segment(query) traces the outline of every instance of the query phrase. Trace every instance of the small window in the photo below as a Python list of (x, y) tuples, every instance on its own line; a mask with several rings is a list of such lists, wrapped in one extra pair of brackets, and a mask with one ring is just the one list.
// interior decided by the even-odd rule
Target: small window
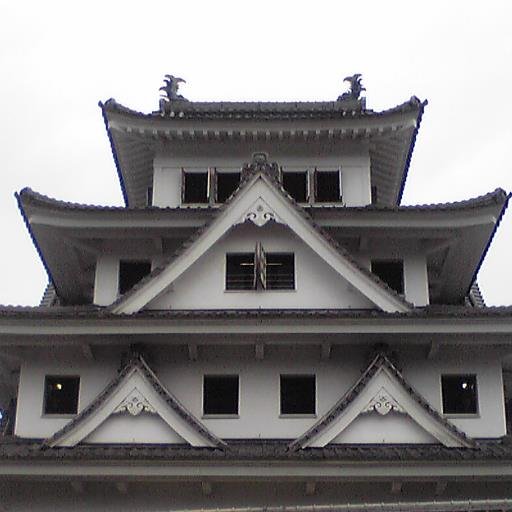
[(125, 293), (129, 290), (143, 278), (151, 272), (151, 263), (148, 261), (142, 261), (120, 260), (119, 267), (119, 292), (121, 295)]
[(308, 202), (308, 195), (307, 191), (308, 187), (307, 172), (305, 171), (303, 172), (282, 172), (282, 181), (283, 187), (286, 191), (295, 201), (300, 202)]
[(339, 202), (341, 198), (340, 175), (340, 171), (315, 171), (315, 198), (317, 202)]
[(208, 194), (208, 171), (200, 172), (191, 172), (183, 171), (183, 203), (209, 203)]
[(153, 187), (151, 186), (152, 187), (147, 187), (147, 193), (146, 198), (147, 206), (152, 206), (153, 202)]
[(266, 289), (271, 290), (291, 290), (295, 289), (294, 274), (294, 253), (266, 253)]
[(233, 193), (238, 187), (240, 182), (240, 173), (230, 172), (217, 172), (216, 176), (216, 180), (217, 190), (216, 199), (218, 203), (222, 203), (226, 201)]
[(285, 415), (304, 414), (316, 414), (316, 379), (314, 375), (281, 375), (280, 380), (280, 390), (281, 414)]
[(400, 294), (404, 293), (403, 261), (399, 260), (380, 260), (371, 262), (371, 271), (375, 274), (391, 288)]
[(477, 390), (476, 375), (445, 375), (441, 376), (442, 390), (443, 414), (477, 414), (478, 410), (477, 401)]
[(79, 377), (61, 376), (45, 376), (44, 408), (43, 408), (44, 414), (76, 414), (78, 410), (79, 382)]
[(240, 253), (236, 254), (227, 254), (226, 261), (226, 290), (250, 290), (255, 288), (255, 276), (254, 253)]
[(239, 379), (237, 375), (205, 375), (203, 383), (203, 414), (208, 415), (237, 415), (239, 404)]

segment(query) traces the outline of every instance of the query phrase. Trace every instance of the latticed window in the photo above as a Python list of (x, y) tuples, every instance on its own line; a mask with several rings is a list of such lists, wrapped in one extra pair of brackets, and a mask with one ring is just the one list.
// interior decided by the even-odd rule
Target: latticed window
[(254, 253), (231, 253), (226, 255), (226, 290), (252, 290), (256, 289), (269, 290), (295, 290), (294, 253), (266, 253), (261, 243), (257, 243)]

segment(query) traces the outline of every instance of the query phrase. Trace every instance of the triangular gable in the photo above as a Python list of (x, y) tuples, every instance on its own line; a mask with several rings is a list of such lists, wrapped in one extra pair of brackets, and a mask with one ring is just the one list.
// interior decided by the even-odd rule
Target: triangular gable
[(84, 440), (110, 417), (120, 414), (130, 415), (135, 417), (141, 414), (152, 414), (157, 415), (167, 424), (173, 435), (177, 436), (193, 446), (204, 447), (220, 447), (226, 444), (208, 430), (164, 387), (141, 356), (137, 354), (132, 357), (130, 361), (87, 408), (82, 411), (78, 416), (50, 438), (45, 441), (44, 445), (52, 447), (59, 446), (74, 446)]
[(411, 309), (406, 301), (368, 270), (359, 265), (346, 250), (341, 247), (316, 225), (308, 214), (296, 204), (275, 180), (265, 172), (260, 170), (245, 182), (211, 222), (184, 245), (178, 255), (165, 262), (111, 306), (111, 311), (120, 314), (130, 314), (141, 310), (151, 301), (161, 294), (227, 232), (235, 225), (245, 222), (251, 222), (260, 227), (271, 221), (281, 223), (287, 226), (329, 265), (355, 288), (380, 309), (389, 312), (405, 312)]
[(406, 381), (399, 370), (391, 362), (386, 355), (381, 353), (376, 356), (354, 385), (323, 417), (304, 434), (290, 444), (290, 448), (323, 447), (330, 443), (346, 429), (352, 422), (362, 414), (378, 414), (385, 415), (391, 412), (407, 415), (434, 438), (447, 447), (471, 447), (475, 445), (474, 441), (435, 411)]

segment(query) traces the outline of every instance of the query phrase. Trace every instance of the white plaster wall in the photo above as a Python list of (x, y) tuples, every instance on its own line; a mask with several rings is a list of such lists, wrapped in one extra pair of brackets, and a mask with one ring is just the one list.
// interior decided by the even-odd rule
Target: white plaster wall
[(187, 442), (168, 426), (159, 416), (143, 412), (137, 416), (133, 416), (128, 413), (112, 415), (102, 424), (97, 427), (90, 435), (86, 437), (85, 442), (90, 443), (157, 443), (182, 444)]
[(94, 289), (94, 304), (102, 306), (106, 306), (111, 304), (116, 300), (118, 293), (119, 256), (106, 254), (99, 256), (96, 263), (96, 267)]
[(356, 444), (369, 443), (373, 444), (378, 443), (386, 444), (393, 443), (438, 443), (437, 439), (423, 429), (407, 415), (391, 412), (384, 416), (376, 412), (366, 414), (362, 414), (357, 418), (340, 434), (334, 438), (333, 443), (351, 443)]
[(243, 164), (252, 160), (252, 153), (263, 152), (267, 153), (269, 162), (276, 162), (287, 170), (312, 168), (327, 169), (336, 169), (341, 168), (343, 201), (346, 206), (363, 206), (371, 203), (370, 161), (367, 143), (349, 143), (335, 147), (312, 145), (296, 143), (292, 145), (278, 145), (272, 142), (251, 143), (235, 145), (225, 143), (191, 148), (188, 152), (174, 148), (158, 155), (154, 158), (153, 205), (163, 207), (175, 207), (181, 205), (181, 168), (201, 168), (240, 169)]
[[(208, 309), (241, 308), (245, 309), (260, 308), (358, 308), (367, 309), (376, 307), (328, 265), (285, 226), (268, 223), (260, 228), (251, 223), (235, 226), (224, 239), (209, 250), (174, 283), (169, 291), (150, 303), (146, 309)], [(262, 243), (266, 252), (293, 252), (295, 256), (295, 265), (296, 289), (275, 291), (268, 290), (232, 291), (225, 291), (225, 273), (226, 253), (235, 252), (253, 252), (257, 241)]]
[[(319, 346), (303, 347), (286, 347), (266, 346), (264, 360), (255, 360), (253, 348), (211, 346), (199, 348), (199, 361), (192, 362), (169, 347), (154, 353), (152, 360), (158, 362), (152, 368), (170, 392), (214, 433), (222, 438), (294, 438), (303, 433), (341, 397), (355, 382), (367, 363), (367, 354), (371, 347), (335, 346), (330, 360), (321, 360)], [(457, 347), (452, 350), (445, 350), (441, 359), (427, 360), (423, 348), (401, 353), (400, 362), (404, 375), (411, 385), (436, 409), (441, 412), (441, 375), (451, 373), (473, 373), (477, 375), (479, 414), (469, 417), (455, 417), (448, 419), (473, 438), (498, 438), (506, 433), (500, 355), (491, 348), (480, 351)], [(44, 375), (81, 375), (79, 411), (88, 405), (116, 374), (119, 367), (119, 356), (107, 361), (54, 363), (43, 358), (25, 362), (21, 367), (16, 426), (16, 435), (22, 437), (47, 438), (64, 426), (71, 418), (47, 417), (42, 416)], [(205, 374), (238, 374), (240, 381), (240, 406), (238, 418), (202, 418), (202, 381)], [(317, 378), (317, 417), (279, 417), (279, 386), (280, 374), (315, 374)], [(98, 432), (97, 440), (114, 438), (118, 426), (120, 438), (128, 443), (138, 423), (125, 416), (123, 420), (117, 420)], [(373, 425), (366, 420), (361, 420), (359, 427), (348, 431), (347, 438), (352, 442), (368, 442)], [(405, 422), (401, 430), (410, 442), (425, 442), (425, 437)], [(148, 440), (164, 434), (153, 424)], [(397, 425), (386, 425), (386, 439), (393, 439), (391, 430)], [(374, 442), (380, 442), (380, 432)]]
[(429, 299), (428, 280), (426, 258), (425, 254), (417, 252), (419, 253), (409, 253), (403, 258), (404, 268), (404, 289), (406, 299), (419, 307), (429, 305)]

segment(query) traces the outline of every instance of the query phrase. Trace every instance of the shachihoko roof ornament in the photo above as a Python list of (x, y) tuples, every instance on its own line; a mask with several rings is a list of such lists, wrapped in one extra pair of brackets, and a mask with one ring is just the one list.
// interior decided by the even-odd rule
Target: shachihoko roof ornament
[(179, 84), (182, 83), (186, 83), (186, 81), (179, 77), (175, 77), (174, 75), (166, 74), (164, 78), (165, 85), (158, 89), (165, 92), (161, 94), (160, 103), (160, 109), (163, 114), (165, 111), (165, 107), (168, 106), (168, 103), (175, 100), (189, 101), (180, 94), (178, 94)]

